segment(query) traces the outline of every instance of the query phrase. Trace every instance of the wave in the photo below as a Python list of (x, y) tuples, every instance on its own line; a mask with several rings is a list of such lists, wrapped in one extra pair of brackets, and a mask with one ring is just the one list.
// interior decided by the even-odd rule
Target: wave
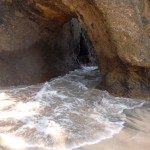
[[(50, 81), (40, 85), (36, 85), (22, 88), (15, 88), (3, 91), (1, 91), (0, 97), (2, 102), (4, 103), (3, 107), (0, 105), (0, 138), (3, 142), (2, 141), (1, 145), (6, 145), (7, 141), (14, 141), (9, 143), (9, 148), (12, 148), (17, 145), (19, 148), (26, 147), (36, 147), (41, 149), (52, 150), (64, 150), (73, 149), (85, 145), (89, 144), (93, 144), (111, 137), (115, 134), (120, 132), (120, 131), (124, 126), (126, 116), (123, 111), (126, 109), (133, 109), (137, 107), (141, 107), (144, 103), (144, 101), (130, 99), (111, 96), (108, 92), (95, 89), (97, 85), (101, 80), (101, 76), (98, 70), (94, 67), (85, 67), (85, 66), (80, 69), (75, 70), (64, 76), (56, 78)], [(20, 141), (20, 145), (15, 144), (15, 140)]]

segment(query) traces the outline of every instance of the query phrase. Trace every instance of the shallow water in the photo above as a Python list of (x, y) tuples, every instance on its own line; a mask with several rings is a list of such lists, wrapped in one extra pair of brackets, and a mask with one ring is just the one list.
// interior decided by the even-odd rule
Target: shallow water
[[(127, 113), (124, 113), (124, 110), (131, 110), (137, 108), (142, 108), (145, 103), (145, 100), (136, 100), (124, 98), (114, 97), (105, 91), (101, 91), (95, 88), (101, 81), (101, 76), (97, 68), (98, 67), (83, 67), (71, 72), (65, 76), (56, 78), (43, 84), (36, 85), (25, 87), (11, 87), (8, 89), (0, 91), (0, 149), (37, 150), (68, 150), (84, 146), (88, 144), (93, 144), (110, 138), (121, 131), (125, 125), (127, 118)], [(130, 119), (134, 118), (134, 116)]]
[(116, 134), (111, 138), (104, 140), (92, 145), (86, 145), (82, 147), (75, 149), (78, 150), (135, 150), (133, 149), (140, 150), (150, 150), (150, 103), (148, 102), (141, 107), (129, 110), (125, 110), (124, 112), (126, 115), (126, 117), (123, 129), (118, 133)]

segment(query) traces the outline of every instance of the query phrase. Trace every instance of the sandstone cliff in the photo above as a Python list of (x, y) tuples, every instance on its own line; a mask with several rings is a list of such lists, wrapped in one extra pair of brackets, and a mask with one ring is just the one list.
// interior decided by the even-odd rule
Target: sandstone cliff
[[(8, 0), (5, 1), (1, 1), (1, 8), (7, 5), (7, 10), (0, 9), (1, 11), (1, 15), (0, 22), (6, 21), (6, 24), (11, 25), (7, 30), (3, 30), (4, 27), (2, 22), (0, 28), (1, 35), (0, 40), (0, 50), (6, 52), (7, 43), (12, 40), (12, 36), (10, 36), (14, 24), (18, 25), (20, 21), (17, 17), (24, 16), (30, 23), (26, 24), (23, 22), (25, 32), (29, 35), (18, 39), (13, 36), (13, 43), (16, 43), (14, 48), (9, 48), (12, 50), (25, 48), (29, 50), (29, 46), (35, 44), (40, 38), (43, 39), (41, 32), (41, 29), (49, 30), (52, 32), (60, 30), (64, 24), (73, 18), (77, 18), (86, 30), (92, 43), (96, 50), (97, 60), (99, 67), (104, 78), (103, 83), (98, 87), (105, 89), (114, 94), (122, 96), (150, 97), (150, 25), (150, 0), (84, 0), (80, 1), (74, 0)], [(15, 11), (16, 20), (10, 19), (10, 13), (12, 16), (11, 10)], [(15, 32), (21, 36), (23, 31), (19, 30), (17, 26)], [(27, 44), (20, 47), (22, 42)], [(6, 37), (8, 33), (10, 35)]]
[[(7, 86), (27, 84), (33, 84), (46, 81), (54, 77), (64, 74), (78, 66), (76, 59), (77, 56), (75, 55), (76, 51), (79, 51), (79, 46), (81, 34), (81, 26), (77, 20), (70, 20), (73, 18), (69, 16), (67, 17), (60, 23), (50, 23), (51, 29), (46, 27), (48, 23), (47, 21), (37, 19), (35, 15), (31, 16), (28, 11), (29, 4), (25, 7), (23, 3), (19, 3), (16, 1), (6, 1), (6, 0), (0, 3), (0, 71), (0, 86)], [(70, 21), (68, 23), (68, 17)], [(34, 19), (37, 21), (35, 23)], [(32, 10), (33, 12), (36, 10)]]

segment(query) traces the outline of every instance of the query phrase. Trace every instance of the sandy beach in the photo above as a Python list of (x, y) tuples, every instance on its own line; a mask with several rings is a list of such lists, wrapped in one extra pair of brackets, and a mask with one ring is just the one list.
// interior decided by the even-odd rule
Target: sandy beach
[(120, 133), (115, 135), (111, 138), (100, 142), (96, 144), (92, 145), (85, 146), (77, 149), (75, 150), (150, 150), (150, 104), (147, 104), (147, 107), (146, 105), (141, 108), (137, 108), (133, 110), (126, 110), (125, 112), (127, 116), (126, 121), (124, 125), (125, 126)]

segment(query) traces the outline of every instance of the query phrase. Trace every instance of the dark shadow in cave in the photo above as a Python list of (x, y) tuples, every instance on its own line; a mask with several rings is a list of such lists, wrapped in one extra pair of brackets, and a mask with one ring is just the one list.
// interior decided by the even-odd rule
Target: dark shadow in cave
[(80, 50), (77, 56), (78, 61), (79, 59), (80, 64), (87, 65), (89, 66), (96, 65), (96, 55), (95, 50), (91, 42), (85, 29), (83, 28), (81, 29), (80, 44)]
[[(18, 16), (16, 16), (15, 24), (11, 25), (8, 19), (2, 25), (8, 30), (8, 34), (5, 33), (4, 30), (0, 30), (0, 34), (4, 37), (0, 39), (0, 43), (2, 48), (0, 50), (0, 65), (1, 69), (0, 80), (0, 86), (6, 86), (29, 85), (47, 81), (55, 77), (66, 74), (70, 71), (80, 67), (81, 64), (86, 65), (96, 65), (96, 58), (95, 51), (84, 28), (81, 25), (77, 19), (73, 19), (64, 25), (59, 29), (55, 31), (50, 31), (43, 28), (31, 20), (25, 18), (21, 18)], [(7, 43), (4, 41), (8, 41)]]

